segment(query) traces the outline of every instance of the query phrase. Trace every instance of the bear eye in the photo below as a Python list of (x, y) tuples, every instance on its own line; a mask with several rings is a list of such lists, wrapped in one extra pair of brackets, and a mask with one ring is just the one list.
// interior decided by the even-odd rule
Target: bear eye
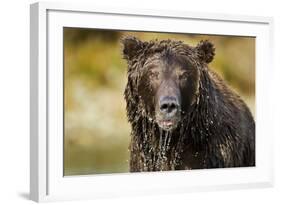
[(184, 72), (180, 75), (179, 74), (179, 79), (182, 80), (183, 80), (187, 79), (190, 73), (186, 71)]
[(158, 79), (159, 76), (159, 72), (151, 72), (150, 71), (149, 76), (154, 79)]

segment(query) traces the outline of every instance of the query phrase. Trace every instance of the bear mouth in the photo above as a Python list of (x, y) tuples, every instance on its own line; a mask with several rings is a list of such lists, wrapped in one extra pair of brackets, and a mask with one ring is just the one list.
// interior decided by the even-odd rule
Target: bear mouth
[(157, 122), (159, 127), (166, 131), (170, 131), (177, 127), (177, 120), (174, 120), (170, 119), (168, 120), (160, 120)]

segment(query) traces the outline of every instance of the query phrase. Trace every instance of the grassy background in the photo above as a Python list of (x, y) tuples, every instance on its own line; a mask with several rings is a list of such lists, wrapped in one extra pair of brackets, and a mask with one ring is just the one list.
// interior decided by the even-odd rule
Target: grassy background
[(102, 30), (73, 28), (64, 28), (64, 81), (65, 85), (64, 96), (64, 112), (65, 118), (64, 127), (64, 175), (71, 175), (128, 172), (129, 169), (128, 164), (129, 156), (128, 147), (130, 139), (130, 127), (126, 119), (125, 104), (123, 93), (126, 82), (126, 63), (122, 56), (122, 47), (120, 43), (120, 38), (125, 35), (131, 35), (136, 36), (142, 40), (161, 39), (174, 39), (181, 40), (188, 44), (195, 46), (200, 40), (208, 39), (213, 42), (216, 48), (216, 55), (209, 67), (219, 73), (227, 82), (245, 101), (255, 116), (255, 39), (250, 37), (242, 37), (210, 35), (174, 34), (164, 33), (138, 32), (129, 32)]

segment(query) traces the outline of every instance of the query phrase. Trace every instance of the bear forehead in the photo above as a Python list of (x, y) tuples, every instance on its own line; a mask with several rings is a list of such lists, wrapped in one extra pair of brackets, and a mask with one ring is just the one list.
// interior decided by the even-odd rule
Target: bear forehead
[(165, 65), (169, 65), (180, 66), (178, 67), (189, 65), (189, 66), (193, 64), (192, 62), (193, 62), (192, 58), (189, 57), (193, 56), (189, 54), (188, 51), (184, 50), (180, 50), (179, 48), (175, 49), (169, 48), (167, 48), (160, 51), (157, 51), (149, 53), (150, 54), (146, 56), (143, 66), (146, 67), (153, 67), (156, 65), (161, 66)]
[(164, 40), (160, 41), (156, 40), (153, 40), (148, 43), (148, 47), (146, 47), (150, 50), (157, 52), (166, 51), (171, 52), (187, 51), (192, 50), (192, 47), (187, 44), (183, 44), (185, 43), (182, 41), (176, 41), (168, 39), (169, 40)]
[(186, 61), (183, 59), (186, 59), (190, 57), (195, 57), (196, 53), (196, 51), (194, 51), (194, 48), (186, 44), (185, 44), (181, 41), (162, 40), (164, 41), (151, 41), (143, 48), (142, 52), (143, 54), (139, 56), (141, 60), (147, 61), (147, 60), (151, 61), (163, 58), (169, 59), (173, 61), (177, 59), (182, 62)]

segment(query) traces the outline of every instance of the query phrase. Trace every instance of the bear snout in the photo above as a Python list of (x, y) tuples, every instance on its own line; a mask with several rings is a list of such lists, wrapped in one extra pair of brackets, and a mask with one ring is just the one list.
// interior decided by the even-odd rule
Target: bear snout
[(180, 119), (180, 104), (179, 100), (176, 96), (172, 96), (166, 95), (165, 96), (161, 96), (159, 99), (158, 106), (159, 104), (157, 111), (156, 120), (159, 126), (160, 127), (165, 130), (171, 130), (177, 127), (177, 125)]
[(175, 116), (178, 111), (180, 106), (178, 101), (176, 97), (172, 96), (164, 96), (160, 98), (159, 106), (161, 114), (167, 117), (171, 117)]

